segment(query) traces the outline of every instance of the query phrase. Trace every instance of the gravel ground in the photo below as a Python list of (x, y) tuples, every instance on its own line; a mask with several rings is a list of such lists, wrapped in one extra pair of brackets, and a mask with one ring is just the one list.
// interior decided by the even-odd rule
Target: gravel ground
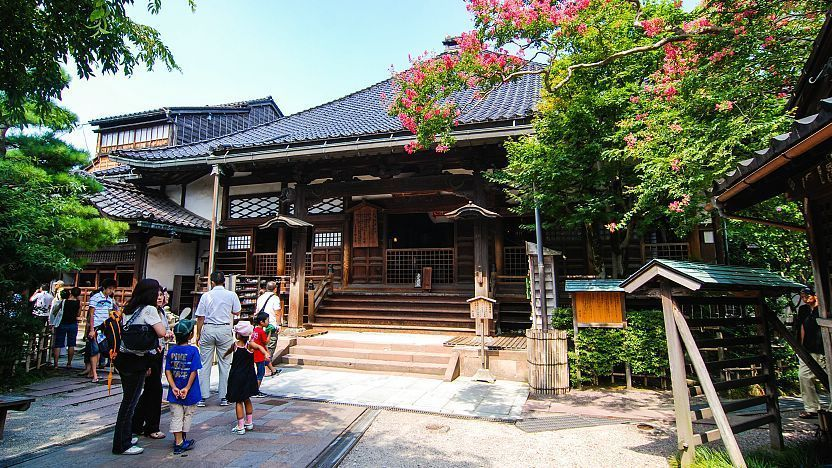
[(383, 411), (340, 466), (353, 467), (482, 467), (553, 467), (603, 467), (607, 466), (650, 467), (667, 466), (666, 458), (675, 452), (675, 437), (668, 427), (662, 425), (653, 431), (644, 431), (631, 424), (620, 424), (546, 432), (527, 433), (512, 425), (478, 420), (464, 420), (432, 415)]

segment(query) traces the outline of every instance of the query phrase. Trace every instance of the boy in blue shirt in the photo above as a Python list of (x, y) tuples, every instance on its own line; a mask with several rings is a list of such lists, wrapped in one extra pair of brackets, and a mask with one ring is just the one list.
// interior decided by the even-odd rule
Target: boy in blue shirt
[(201, 400), (201, 394), (199, 390), (198, 371), (201, 367), (201, 362), (198, 347), (189, 344), (194, 334), (194, 321), (185, 319), (178, 322), (174, 328), (174, 333), (177, 345), (170, 348), (166, 357), (165, 374), (169, 384), (168, 401), (170, 405), (171, 419), (170, 430), (174, 435), (174, 454), (177, 455), (194, 448), (195, 440), (186, 438), (197, 403)]

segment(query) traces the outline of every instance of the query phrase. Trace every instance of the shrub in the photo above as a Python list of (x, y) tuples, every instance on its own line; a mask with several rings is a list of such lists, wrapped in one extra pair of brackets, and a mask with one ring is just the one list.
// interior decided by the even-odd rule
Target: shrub
[(1, 298), (0, 303), (0, 378), (7, 378), (13, 374), (15, 365), (20, 361), (24, 354), (25, 350), (24, 346), (30, 337), (43, 328), (43, 319), (33, 316), (29, 310), (28, 305), (25, 301), (14, 301), (8, 298)]

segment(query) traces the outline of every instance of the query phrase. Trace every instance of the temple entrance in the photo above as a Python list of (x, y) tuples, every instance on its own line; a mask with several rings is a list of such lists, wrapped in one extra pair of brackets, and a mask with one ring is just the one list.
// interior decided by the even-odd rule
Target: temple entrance
[(386, 284), (413, 284), (424, 266), (432, 268), (432, 282), (436, 284), (449, 284), (455, 282), (454, 267), (454, 224), (424, 213), (413, 213), (409, 214), (392, 214), (387, 216), (385, 241), (386, 253)]

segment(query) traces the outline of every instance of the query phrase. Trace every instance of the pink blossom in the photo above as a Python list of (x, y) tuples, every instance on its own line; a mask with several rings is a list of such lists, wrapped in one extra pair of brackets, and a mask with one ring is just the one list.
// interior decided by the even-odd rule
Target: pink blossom
[(450, 150), (449, 146), (442, 144), (438, 144), (435, 149), (436, 152), (439, 153), (444, 153)]
[(674, 123), (669, 126), (670, 130), (671, 130), (678, 133), (679, 131), (680, 133), (683, 129), (682, 126), (677, 123)]
[(611, 233), (615, 232), (618, 228), (618, 223), (613, 221), (608, 224), (605, 225), (605, 226), (609, 231)]
[(634, 148), (637, 142), (637, 137), (632, 133), (631, 133), (624, 137), (624, 139), (628, 148)]
[(782, 212), (782, 207), (779, 206), (774, 209), (779, 213), (780, 212)]
[(404, 147), (404, 149), (408, 154), (412, 154), (421, 149), (422, 149), (422, 145), (420, 144), (416, 141), (412, 141), (407, 143)]
[(645, 35), (649, 37), (654, 37), (663, 31), (665, 27), (664, 19), (659, 17), (648, 20), (641, 21), (641, 25), (644, 30)]
[(730, 111), (732, 110), (734, 106), (734, 102), (729, 100), (727, 100), (722, 102), (715, 105), (715, 109), (718, 111), (725, 112)]
[(677, 159), (674, 159), (671, 163), (671, 169), (675, 172), (679, 172), (681, 169), (680, 165), (680, 161), (677, 157)]
[(639, 96), (635, 95), (633, 97), (632, 95), (629, 99), (630, 102), (635, 104), (639, 102), (640, 100)]
[(586, 31), (588, 26), (584, 23), (579, 24), (576, 29), (577, 33), (583, 35)]

